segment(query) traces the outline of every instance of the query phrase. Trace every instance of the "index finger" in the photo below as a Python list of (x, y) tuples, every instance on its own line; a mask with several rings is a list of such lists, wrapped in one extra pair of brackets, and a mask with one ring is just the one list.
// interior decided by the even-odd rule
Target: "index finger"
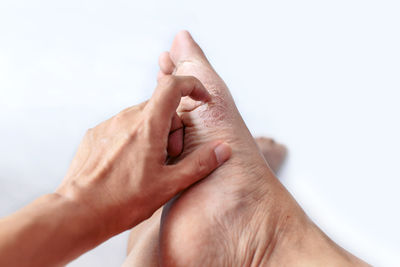
[(160, 129), (154, 132), (165, 134), (167, 136), (171, 125), (171, 121), (175, 112), (178, 107), (182, 97), (187, 96), (197, 101), (207, 102), (211, 100), (211, 96), (199, 80), (191, 76), (178, 76), (168, 75), (159, 80), (158, 84), (151, 98), (145, 108), (152, 120), (154, 120)]

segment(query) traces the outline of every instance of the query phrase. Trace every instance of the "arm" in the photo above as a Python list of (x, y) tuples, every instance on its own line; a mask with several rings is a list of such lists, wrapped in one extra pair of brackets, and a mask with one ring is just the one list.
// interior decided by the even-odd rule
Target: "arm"
[(0, 220), (0, 266), (47, 266), (64, 265), (84, 252), (96, 246), (106, 239), (104, 235), (96, 222), (95, 216), (86, 207), (57, 194), (50, 194), (41, 197), (21, 210), (10, 216)]
[(161, 80), (153, 95), (149, 101), (127, 109), (107, 121), (88, 131), (82, 142), (67, 174), (63, 182), (54, 194), (45, 195), (16, 213), (0, 221), (0, 266), (46, 266), (63, 265), (113, 236), (131, 228), (152, 215), (156, 210), (182, 190), (206, 176), (230, 157), (231, 151), (229, 146), (219, 141), (208, 143), (187, 155), (174, 165), (166, 165), (167, 151), (178, 151), (170, 146), (183, 147), (174, 140), (169, 140), (169, 135), (179, 123), (175, 112), (182, 96), (188, 96), (198, 101), (207, 102), (211, 97), (199, 81), (192, 77), (176, 77), (168, 76)]

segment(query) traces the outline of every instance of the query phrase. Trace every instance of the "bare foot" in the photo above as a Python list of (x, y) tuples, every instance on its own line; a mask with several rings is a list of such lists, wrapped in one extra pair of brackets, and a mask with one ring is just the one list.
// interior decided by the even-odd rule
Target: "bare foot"
[(223, 166), (208, 177), (186, 191), (178, 198), (168, 204), (168, 208), (164, 210), (160, 232), (160, 258), (163, 266), (202, 266), (207, 265), (224, 266), (262, 264), (270, 260), (273, 246), (281, 233), (275, 229), (285, 229), (294, 225), (304, 227), (306, 219), (301, 210), (277, 180), (265, 162), (237, 109), (226, 85), (213, 69), (200, 48), (187, 32), (181, 32), (176, 37), (170, 51), (170, 65), (175, 66), (175, 75), (191, 75), (199, 79), (213, 96), (212, 102), (207, 105), (202, 105), (189, 99), (183, 99), (179, 112), (185, 126), (185, 148), (184, 153), (188, 153), (200, 144), (217, 139), (226, 140), (232, 147), (232, 158)]
[(260, 150), (263, 156), (267, 162), (269, 166), (273, 171), (276, 174), (279, 170), (283, 163), (285, 159), (287, 154), (287, 150), (286, 147), (281, 144), (277, 143), (274, 139), (263, 137), (257, 137), (259, 138), (255, 138), (256, 143)]
[[(175, 37), (170, 53), (163, 54), (160, 60), (161, 69), (160, 78), (173, 71), (175, 75), (189, 75), (197, 77), (205, 86), (213, 96), (212, 102), (204, 105), (187, 99), (182, 100), (179, 112), (185, 126), (184, 153), (188, 153), (203, 143), (218, 139), (227, 141), (232, 147), (231, 159), (209, 176), (184, 192), (180, 196), (169, 202), (163, 212), (160, 228), (158, 255), (158, 263), (162, 266), (232, 266), (297, 265), (314, 266), (336, 265), (343, 266), (361, 262), (328, 239), (307, 217), (292, 197), (278, 181), (264, 159), (241, 117), (225, 84), (213, 69), (198, 46), (187, 32), (181, 32)], [(152, 262), (157, 264), (157, 259)]]
[[(128, 256), (123, 266), (145, 266), (149, 267), (154, 266), (159, 266), (158, 259), (159, 261), (159, 235), (160, 223), (162, 208), (155, 212), (152, 217), (138, 225), (131, 231), (128, 243), (128, 249), (127, 247)], [(272, 170), (276, 173), (278, 172), (285, 158), (287, 150), (285, 146), (274, 141), (272, 138), (260, 137), (255, 139), (255, 141), (265, 159), (268, 163)]]

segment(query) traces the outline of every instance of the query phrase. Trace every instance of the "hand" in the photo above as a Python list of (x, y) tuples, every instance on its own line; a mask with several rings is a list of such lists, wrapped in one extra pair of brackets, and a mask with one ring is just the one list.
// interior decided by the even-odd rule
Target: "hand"
[(206, 176), (230, 157), (231, 151), (228, 145), (219, 141), (208, 143), (191, 153), (174, 165), (166, 165), (167, 151), (174, 156), (180, 153), (182, 146), (182, 134), (174, 134), (178, 128), (182, 132), (182, 124), (176, 112), (182, 96), (188, 96), (193, 99), (205, 103), (210, 100), (211, 96), (199, 81), (193, 77), (184, 77), (166, 76), (160, 80), (158, 85), (150, 100), (127, 109), (87, 132), (63, 182), (56, 192), (88, 208), (96, 219), (104, 234), (111, 236), (128, 229), (149, 217), (160, 207), (179, 192)]

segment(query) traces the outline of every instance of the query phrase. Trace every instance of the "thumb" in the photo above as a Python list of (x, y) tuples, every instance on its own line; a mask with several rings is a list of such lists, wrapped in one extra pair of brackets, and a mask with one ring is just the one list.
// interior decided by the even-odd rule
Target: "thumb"
[(173, 169), (172, 176), (168, 180), (180, 190), (178, 192), (188, 187), (199, 180), (205, 177), (218, 167), (222, 165), (226, 161), (230, 158), (232, 152), (231, 147), (227, 144), (220, 141), (216, 141), (203, 145), (194, 151), (185, 157), (185, 158), (175, 165), (173, 165)]

